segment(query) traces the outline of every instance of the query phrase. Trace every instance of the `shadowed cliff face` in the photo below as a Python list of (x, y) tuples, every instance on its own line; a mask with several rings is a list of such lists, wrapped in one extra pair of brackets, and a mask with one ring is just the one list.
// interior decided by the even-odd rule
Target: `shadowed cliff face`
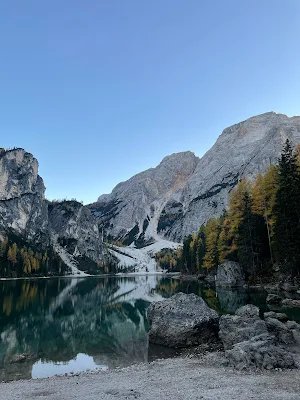
[(89, 209), (78, 202), (74, 201), (64, 201), (66, 202), (49, 204), (48, 208), (49, 212), (49, 224), (51, 233), (61, 242), (63, 246), (67, 248), (68, 252), (76, 257), (77, 256), (84, 255), (92, 260), (96, 263), (103, 258), (103, 244), (99, 235), (98, 226)]
[(230, 192), (242, 177), (254, 178), (258, 172), (264, 172), (271, 163), (276, 163), (287, 137), (295, 144), (300, 142), (300, 117), (287, 118), (287, 116), (271, 112), (254, 117), (225, 129), (213, 147), (200, 159), (189, 152), (174, 154), (164, 159), (158, 167), (141, 173), (126, 181), (117, 185), (110, 195), (99, 196), (98, 202), (90, 206), (92, 212), (104, 229), (107, 235), (127, 241), (129, 235), (132, 241), (138, 241), (141, 237), (146, 241), (152, 238), (158, 240), (158, 235), (175, 241), (181, 241), (183, 237), (198, 229), (200, 225), (213, 216), (219, 216), (227, 205)]
[(0, 230), (5, 231), (10, 231), (17, 235), (19, 235), (28, 240), (38, 243), (47, 242), (48, 236), (48, 223), (47, 206), (44, 199), (45, 187), (42, 179), (38, 174), (38, 162), (31, 154), (26, 152), (22, 149), (16, 149), (7, 151), (1, 150), (0, 155)]

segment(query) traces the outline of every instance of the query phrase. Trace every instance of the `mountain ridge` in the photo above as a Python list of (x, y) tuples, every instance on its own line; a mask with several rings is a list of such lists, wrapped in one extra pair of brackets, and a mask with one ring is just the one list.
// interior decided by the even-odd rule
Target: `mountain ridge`
[(8, 233), (19, 236), (23, 239), (44, 247), (51, 246), (53, 250), (69, 268), (73, 274), (82, 274), (86, 269), (79, 264), (89, 265), (91, 273), (106, 270), (108, 264), (114, 266), (108, 272), (130, 271), (157, 272), (153, 257), (155, 253), (165, 247), (176, 248), (184, 237), (196, 231), (212, 217), (218, 217), (226, 208), (231, 190), (244, 176), (251, 180), (260, 172), (264, 172), (270, 164), (276, 163), (287, 138), (294, 144), (300, 143), (300, 116), (291, 117), (273, 112), (269, 112), (255, 116), (224, 129), (212, 147), (200, 158), (190, 151), (174, 153), (163, 158), (157, 166), (141, 172), (115, 186), (111, 193), (99, 197), (97, 202), (85, 206), (76, 201), (49, 202), (45, 198), (45, 186), (43, 180), (38, 174), (38, 162), (32, 154), (18, 148), (8, 150), (0, 149), (0, 245)]
[[(289, 138), (295, 144), (300, 141), (300, 117), (296, 116), (290, 117), (272, 111), (252, 117), (224, 129), (217, 139), (214, 145), (200, 158), (191, 152), (175, 153), (165, 157), (158, 166), (135, 175), (128, 180), (116, 186), (109, 195), (99, 198), (97, 203), (91, 206), (92, 212), (109, 237), (120, 240), (124, 238), (127, 244), (144, 237), (148, 240), (161, 238), (180, 242), (186, 235), (195, 231), (212, 216), (218, 216), (227, 205), (229, 194), (232, 189), (243, 176), (253, 179), (260, 172), (264, 172), (271, 163), (276, 163), (285, 140)], [(196, 161), (193, 168), (187, 173), (187, 169), (177, 170), (178, 175), (182, 177), (180, 188), (176, 189), (176, 181), (156, 198), (144, 197), (144, 208), (135, 213), (134, 207), (130, 207), (129, 203), (135, 204), (141, 178), (149, 178), (149, 174), (155, 177), (155, 170), (160, 170), (164, 160), (176, 163), (178, 158), (181, 159), (192, 153)], [(148, 182), (148, 187), (155, 188), (157, 182)], [(148, 229), (152, 222), (152, 230)], [(140, 209), (143, 202), (139, 202)], [(104, 208), (106, 213), (101, 213)]]

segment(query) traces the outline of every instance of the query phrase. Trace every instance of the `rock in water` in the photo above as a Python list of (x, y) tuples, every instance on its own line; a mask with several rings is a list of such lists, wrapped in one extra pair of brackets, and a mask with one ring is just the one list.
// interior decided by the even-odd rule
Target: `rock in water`
[(259, 309), (252, 305), (247, 305), (237, 310), (235, 315), (225, 315), (220, 318), (220, 330), (219, 335), (223, 343), (225, 349), (225, 353), (231, 365), (238, 369), (257, 368), (267, 369), (282, 368), (291, 368), (295, 367), (295, 361), (293, 356), (283, 344), (290, 344), (293, 340), (286, 326), (276, 319), (269, 318), (267, 323), (259, 318)]
[(243, 272), (239, 264), (235, 262), (229, 261), (227, 261), (222, 264), (218, 266), (216, 278), (216, 286), (223, 287), (234, 287), (243, 286), (245, 283), (245, 277)]
[(266, 300), (267, 304), (274, 304), (278, 305), (282, 302), (282, 298), (279, 296), (275, 294), (268, 294), (267, 298)]
[(187, 347), (204, 343), (216, 343), (218, 340), (218, 325), (219, 317), (217, 312), (208, 307), (208, 306), (202, 298), (194, 294), (190, 294), (178, 293), (170, 298), (159, 302), (153, 303), (149, 306), (147, 313), (150, 325), (149, 340), (152, 343), (176, 348)]
[(282, 306), (288, 308), (300, 308), (300, 300), (292, 299), (284, 299), (282, 302)]

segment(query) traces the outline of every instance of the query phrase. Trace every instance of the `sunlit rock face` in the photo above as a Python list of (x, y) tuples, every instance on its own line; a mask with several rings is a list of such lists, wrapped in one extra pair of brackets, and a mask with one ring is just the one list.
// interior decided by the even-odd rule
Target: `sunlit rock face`
[[(174, 154), (163, 159), (159, 166), (147, 170), (116, 186), (110, 195), (104, 195), (99, 197), (98, 202), (90, 206), (93, 214), (104, 228), (107, 234), (115, 238), (123, 238), (125, 244), (130, 245), (134, 240), (142, 245), (152, 243), (157, 237), (158, 230), (163, 234), (173, 222), (173, 214), (177, 219), (183, 211), (183, 203), (188, 180), (195, 170), (199, 160), (192, 152), (183, 152)], [(166, 208), (169, 212), (166, 216)]]
[(259, 172), (264, 172), (271, 163), (276, 163), (287, 138), (294, 144), (300, 143), (300, 117), (294, 117), (290, 118), (284, 115), (270, 112), (265, 114), (259, 115), (225, 129), (211, 149), (200, 159), (189, 152), (174, 154), (164, 159), (159, 166), (141, 173), (115, 187), (111, 194), (100, 196), (97, 203), (91, 206), (92, 212), (104, 228), (107, 235), (124, 240), (126, 245), (136, 241), (141, 243), (162, 237), (177, 241), (181, 241), (186, 235), (198, 230), (199, 226), (210, 218), (221, 214), (227, 205), (230, 191), (243, 176), (253, 179)]
[(22, 149), (8, 150), (0, 149), (0, 229), (3, 231), (9, 231), (28, 240), (38, 242), (43, 242), (47, 241), (48, 233), (48, 221), (47, 206), (44, 199), (45, 187), (42, 179), (38, 174), (38, 162), (31, 154), (26, 152)]

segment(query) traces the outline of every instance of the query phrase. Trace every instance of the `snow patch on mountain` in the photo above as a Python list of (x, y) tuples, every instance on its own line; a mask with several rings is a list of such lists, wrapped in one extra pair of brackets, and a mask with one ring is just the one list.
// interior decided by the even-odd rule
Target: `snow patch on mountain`
[(157, 264), (155, 260), (155, 254), (165, 248), (169, 248), (174, 249), (178, 248), (180, 244), (159, 238), (156, 242), (150, 245), (146, 246), (142, 248), (137, 248), (133, 245), (125, 247), (111, 245), (109, 249), (110, 253), (118, 260), (118, 269), (120, 273), (128, 271), (132, 273), (146, 273), (153, 274), (165, 272), (162, 269), (158, 268)]

